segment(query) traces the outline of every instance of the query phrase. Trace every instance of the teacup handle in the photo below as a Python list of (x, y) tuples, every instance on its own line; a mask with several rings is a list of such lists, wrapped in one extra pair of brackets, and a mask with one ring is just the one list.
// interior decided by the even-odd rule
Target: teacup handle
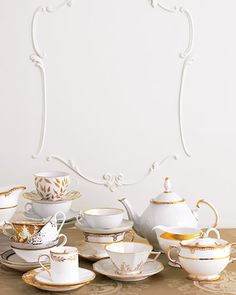
[(64, 234), (59, 234), (58, 238), (59, 240), (62, 236), (63, 240), (62, 241), (58, 246), (57, 244), (57, 247), (61, 247), (65, 245), (67, 242), (67, 236)]
[(156, 256), (152, 259), (155, 261), (157, 260), (161, 253), (160, 251), (153, 251), (149, 254), (151, 255), (155, 255)]
[(216, 235), (217, 239), (220, 239), (220, 235), (219, 231), (215, 228), (211, 228), (207, 229), (207, 230), (204, 235), (204, 237), (208, 237), (211, 232), (214, 232)]
[[(51, 260), (49, 255), (47, 254), (41, 254), (38, 258), (38, 262), (44, 271), (48, 271), (46, 272), (50, 275), (48, 276), (51, 276), (51, 272), (49, 271), (51, 266)], [(49, 266), (47, 267), (42, 263), (41, 259), (42, 257), (46, 257), (48, 258), (48, 262)], [(43, 261), (45, 261), (44, 259)]]
[[(229, 263), (232, 263), (236, 261), (236, 258), (231, 257)], [(233, 243), (229, 246), (231, 246), (231, 251), (233, 247), (236, 247), (236, 243)]]
[(174, 249), (176, 249), (179, 256), (180, 249), (176, 246), (174, 245), (170, 245), (168, 248), (167, 255), (168, 258), (172, 263), (177, 265), (181, 267), (182, 268), (181, 264), (176, 260), (172, 259), (171, 255), (171, 251)]
[(82, 211), (80, 211), (78, 215), (77, 217), (76, 215), (76, 219), (78, 223), (82, 223), (80, 222), (84, 219), (84, 215)]
[(58, 230), (57, 228), (58, 235), (59, 234), (65, 222), (66, 218), (66, 216), (64, 212), (60, 211), (58, 211), (58, 212), (54, 214), (54, 216), (58, 225), (59, 221), (58, 223), (58, 215), (62, 215), (63, 217), (63, 221), (62, 221), (60, 226)]
[[(130, 240), (132, 243), (134, 240), (134, 232), (131, 230), (130, 230), (126, 232), (125, 233), (124, 237), (126, 240), (126, 235), (129, 235), (130, 233)], [(129, 238), (129, 237), (127, 237), (128, 240)]]
[(33, 206), (31, 202), (27, 202), (24, 207), (24, 211), (26, 211), (28, 213), (33, 210)]
[(5, 221), (2, 227), (3, 234), (9, 237), (13, 237), (11, 236), (15, 235), (8, 232), (6, 227), (8, 226), (9, 227), (13, 230), (15, 231), (15, 230), (11, 222), (7, 221)]

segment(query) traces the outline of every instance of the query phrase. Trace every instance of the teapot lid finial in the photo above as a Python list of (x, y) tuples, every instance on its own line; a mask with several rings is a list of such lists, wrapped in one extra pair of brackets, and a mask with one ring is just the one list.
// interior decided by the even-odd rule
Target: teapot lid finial
[(172, 188), (172, 185), (170, 180), (168, 176), (167, 178), (166, 176), (164, 184), (165, 191), (163, 192), (167, 193), (170, 193)]

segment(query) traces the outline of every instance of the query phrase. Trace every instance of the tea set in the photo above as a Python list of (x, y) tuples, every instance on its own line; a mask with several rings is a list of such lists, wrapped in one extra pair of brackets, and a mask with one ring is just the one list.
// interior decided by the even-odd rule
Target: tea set
[[(114, 280), (130, 282), (143, 280), (162, 271), (165, 267), (157, 260), (160, 254), (165, 253), (170, 266), (184, 269), (191, 280), (206, 281), (214, 281), (219, 279), (221, 273), (229, 263), (234, 262), (236, 258), (231, 257), (232, 250), (236, 245), (221, 239), (217, 228), (219, 217), (216, 208), (209, 202), (203, 199), (198, 201), (194, 210), (190, 209), (183, 198), (172, 191), (170, 179), (166, 178), (164, 184), (164, 192), (151, 200), (141, 217), (136, 213), (126, 198), (119, 200), (125, 207), (129, 220), (124, 218), (125, 210), (117, 208), (96, 208), (76, 213), (76, 221), (75, 225), (82, 233), (83, 239), (77, 247), (67, 246), (67, 236), (60, 233), (68, 218), (68, 213), (71, 209), (72, 201), (81, 197), (79, 191), (69, 191), (70, 177), (67, 173), (55, 171), (35, 174), (35, 191), (23, 193), (23, 197), (32, 202), (25, 204), (25, 220), (14, 220), (6, 214), (2, 228), (3, 234), (9, 237), (11, 249), (6, 251), (1, 255), (0, 262), (7, 267), (27, 272), (22, 277), (25, 283), (43, 290), (60, 292), (77, 289), (95, 279), (95, 272), (79, 267), (79, 256), (94, 262), (93, 270)], [(212, 224), (203, 229), (198, 228), (198, 218), (197, 213), (201, 204), (205, 204), (214, 212), (214, 219)], [(5, 198), (12, 197), (7, 203), (5, 199), (3, 203), (4, 208), (11, 204), (17, 204), (19, 195), (25, 188), (21, 185), (6, 189), (2, 189), (0, 196), (0, 202), (5, 193)], [(148, 243), (134, 242), (134, 234), (132, 228), (139, 235), (146, 239)], [(215, 239), (209, 236), (214, 233)], [(150, 258), (150, 254), (155, 256)]]

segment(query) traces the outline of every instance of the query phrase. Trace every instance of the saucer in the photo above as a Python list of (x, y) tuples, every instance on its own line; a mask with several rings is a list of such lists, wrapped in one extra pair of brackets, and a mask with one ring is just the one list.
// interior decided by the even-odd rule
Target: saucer
[[(26, 218), (31, 220), (38, 221), (44, 221), (49, 220), (47, 219), (51, 217), (44, 218), (38, 215), (34, 212), (32, 210), (29, 212), (25, 212), (23, 213)], [(65, 213), (66, 218), (65, 223), (72, 221), (79, 213), (79, 212), (74, 211), (71, 209), (70, 208), (69, 212)], [(62, 218), (59, 217), (58, 219), (59, 223), (62, 221)]]
[(150, 276), (154, 275), (160, 272), (164, 269), (164, 266), (160, 262), (150, 259), (149, 258), (142, 268), (141, 272), (137, 274), (121, 274), (117, 273), (117, 270), (112, 261), (110, 258), (106, 258), (108, 259), (103, 259), (93, 264), (93, 269), (97, 272), (106, 276), (114, 280), (121, 281), (127, 281), (127, 282), (144, 280), (145, 279)]
[(110, 228), (106, 229), (102, 228), (93, 228), (89, 226), (85, 220), (80, 220), (75, 223), (75, 226), (83, 232), (99, 234), (106, 234), (124, 232), (130, 230), (133, 226), (133, 221), (128, 220), (124, 219), (121, 224), (121, 225), (115, 228)]
[(16, 255), (14, 251), (11, 249), (6, 251), (0, 255), (0, 262), (5, 266), (12, 269), (24, 272), (27, 271), (31, 270), (40, 266), (38, 262), (27, 262), (22, 259)]
[(62, 292), (71, 291), (80, 288), (88, 283), (82, 283), (82, 284), (66, 286), (52, 285), (48, 285), (39, 283), (35, 278), (35, 277), (38, 273), (42, 271), (41, 267), (36, 269), (32, 270), (27, 272), (28, 273), (23, 274), (22, 278), (24, 282), (28, 285), (30, 285), (42, 290), (53, 292)]
[(78, 246), (78, 252), (80, 256), (86, 259), (94, 262), (100, 260), (104, 258), (108, 258), (110, 256), (105, 252), (101, 254), (98, 254), (97, 251), (94, 250), (89, 247), (89, 243), (84, 242)]
[(94, 272), (83, 268), (78, 268), (78, 275), (77, 279), (73, 282), (69, 283), (63, 282), (53, 282), (48, 272), (44, 270), (39, 271), (35, 276), (35, 278), (39, 283), (48, 285), (53, 286), (57, 285), (58, 286), (68, 286), (82, 284), (88, 283), (93, 280), (94, 280), (95, 276), (96, 276)]
[(81, 197), (81, 193), (78, 191), (70, 191), (67, 193), (65, 195), (62, 199), (48, 200), (42, 199), (42, 197), (35, 191), (30, 191), (32, 192), (27, 192), (23, 193), (23, 197), (26, 199), (33, 201), (37, 203), (41, 203), (45, 204), (52, 203), (64, 203), (68, 201), (71, 201), (77, 199)]

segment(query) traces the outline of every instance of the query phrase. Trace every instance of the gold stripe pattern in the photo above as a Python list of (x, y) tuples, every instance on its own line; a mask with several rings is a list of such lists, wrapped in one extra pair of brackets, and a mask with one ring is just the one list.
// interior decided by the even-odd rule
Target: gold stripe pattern
[(230, 255), (224, 256), (226, 257), (221, 257), (207, 258), (203, 258), (189, 257), (179, 255), (179, 259), (180, 258), (191, 260), (203, 260), (201, 261), (208, 260), (222, 260), (230, 257)]
[(202, 234), (201, 233), (195, 234), (176, 234), (168, 232), (166, 232), (162, 234), (161, 233), (160, 237), (167, 240), (175, 240), (180, 241), (184, 240), (195, 239), (201, 237)]
[(185, 199), (183, 199), (176, 201), (171, 201), (173, 202), (169, 201), (164, 202), (166, 201), (161, 201), (151, 200), (150, 202), (154, 204), (164, 204), (168, 205), (173, 204), (177, 204), (185, 202)]

